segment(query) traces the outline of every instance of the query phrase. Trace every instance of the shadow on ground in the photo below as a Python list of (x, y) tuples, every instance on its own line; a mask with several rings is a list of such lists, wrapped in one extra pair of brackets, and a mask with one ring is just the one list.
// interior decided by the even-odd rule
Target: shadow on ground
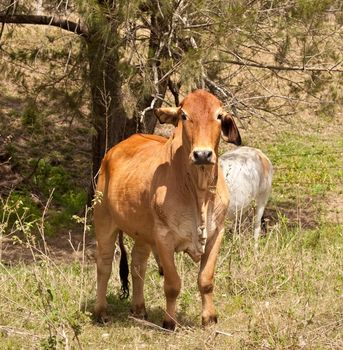
[[(165, 331), (159, 328), (162, 326), (164, 315), (164, 310), (159, 307), (154, 307), (150, 308), (147, 304), (147, 320), (137, 318), (133, 316), (130, 310), (131, 308), (131, 298), (126, 299), (122, 299), (116, 294), (111, 293), (107, 295), (108, 307), (107, 315), (108, 319), (104, 322), (96, 320), (93, 314), (95, 302), (95, 299), (88, 301), (88, 304), (83, 306), (83, 310), (92, 314), (93, 324), (99, 327), (106, 327), (127, 326), (129, 325), (147, 328), (152, 328), (156, 330)], [(179, 327), (193, 328), (199, 326), (198, 323), (193, 320), (184, 312), (179, 312), (177, 316), (179, 324)]]

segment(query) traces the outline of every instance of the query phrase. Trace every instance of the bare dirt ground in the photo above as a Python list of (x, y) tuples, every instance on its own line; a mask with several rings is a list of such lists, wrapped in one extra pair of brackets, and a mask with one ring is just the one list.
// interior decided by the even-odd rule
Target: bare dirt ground
[(20, 263), (28, 264), (36, 261), (40, 257), (44, 258), (48, 257), (56, 262), (71, 263), (75, 261), (80, 261), (84, 258), (87, 262), (91, 263), (94, 261), (95, 245), (95, 237), (89, 233), (83, 234), (81, 230), (65, 231), (61, 231), (52, 237), (47, 237), (43, 240), (42, 238), (37, 238), (34, 244), (30, 243), (20, 242), (12, 237), (7, 237), (0, 240), (0, 261), (7, 265), (14, 265)]

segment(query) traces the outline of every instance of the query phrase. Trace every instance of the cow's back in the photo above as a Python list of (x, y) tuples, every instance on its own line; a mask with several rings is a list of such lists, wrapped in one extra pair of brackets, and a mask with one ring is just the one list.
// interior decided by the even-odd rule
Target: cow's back
[(133, 236), (151, 232), (152, 218), (150, 208), (150, 185), (155, 172), (160, 162), (160, 157), (163, 146), (167, 141), (164, 137), (153, 135), (136, 134), (123, 141), (109, 150), (104, 158), (100, 169), (97, 187), (96, 191), (102, 193), (101, 203), (95, 206), (95, 216), (99, 216), (103, 215), (112, 217), (118, 228)]

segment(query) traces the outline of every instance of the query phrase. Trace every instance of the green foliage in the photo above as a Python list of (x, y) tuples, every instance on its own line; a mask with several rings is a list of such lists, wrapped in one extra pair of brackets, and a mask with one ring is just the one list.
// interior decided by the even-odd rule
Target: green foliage
[(84, 208), (87, 198), (87, 192), (84, 190), (78, 189), (77, 191), (75, 190), (70, 190), (63, 194), (59, 200), (59, 203), (70, 213), (77, 213)]
[(34, 182), (43, 192), (48, 197), (51, 191), (54, 187), (59, 197), (70, 187), (70, 181), (66, 172), (62, 166), (58, 165), (52, 165), (44, 159), (41, 159), (38, 164), (38, 167), (34, 177)]
[(74, 189), (72, 188), (74, 187), (69, 174), (65, 170), (62, 165), (53, 165), (44, 159), (41, 159), (38, 164), (37, 170), (34, 176), (34, 184), (44, 193), (47, 198), (50, 194), (52, 189), (54, 190), (54, 199), (58, 205), (60, 205), (70, 213), (77, 212), (81, 210), (85, 204), (87, 195), (85, 190), (82, 190), (78, 188)]
[(39, 132), (41, 131), (42, 119), (41, 115), (38, 110), (36, 105), (32, 102), (27, 105), (21, 116), (21, 118), (22, 124), (30, 130), (35, 132)]
[(297, 0), (296, 2), (296, 6), (292, 9), (293, 13), (294, 16), (306, 22), (314, 21), (312, 20), (317, 16), (323, 15), (324, 11), (328, 9), (332, 5), (336, 3), (336, 1), (334, 0), (319, 0), (321, 1), (313, 0)]
[[(0, 230), (5, 233), (14, 232), (26, 235), (27, 234), (38, 233), (37, 229), (41, 227), (42, 223), (41, 218), (43, 207), (43, 203), (37, 204), (37, 200), (34, 199), (35, 196), (28, 192), (13, 191), (6, 199), (2, 199), (2, 204), (0, 208), (0, 217), (3, 223)], [(74, 224), (73, 215), (82, 213), (85, 207), (87, 200), (87, 195), (86, 191), (79, 189), (69, 189), (67, 192), (61, 195), (57, 191), (55, 196), (52, 192), (52, 202), (50, 207), (47, 207), (46, 217), (44, 224), (45, 234), (52, 235), (63, 227), (69, 227)]]
[(74, 223), (72, 216), (83, 212), (87, 201), (87, 191), (83, 189), (75, 187), (65, 170), (61, 165), (53, 166), (42, 158), (39, 162), (34, 178), (34, 184), (37, 190), (44, 195), (45, 198), (41, 200), (27, 189), (13, 191), (6, 199), (2, 199), (2, 205), (0, 208), (0, 216), (5, 224), (1, 228), (5, 233), (14, 230), (26, 234), (27, 231), (37, 231), (37, 227), (41, 225), (41, 217), (44, 207), (51, 196), (52, 201), (47, 208), (46, 217), (44, 225), (47, 234), (53, 234), (61, 228), (69, 226)]
[(53, 202), (57, 209), (52, 209), (48, 212), (48, 216), (45, 223), (45, 227), (48, 234), (53, 234), (62, 228), (69, 227), (74, 224), (73, 216), (80, 213), (84, 210), (87, 200), (87, 195), (86, 191), (79, 189), (78, 191), (70, 190), (61, 196), (59, 198), (58, 194)]

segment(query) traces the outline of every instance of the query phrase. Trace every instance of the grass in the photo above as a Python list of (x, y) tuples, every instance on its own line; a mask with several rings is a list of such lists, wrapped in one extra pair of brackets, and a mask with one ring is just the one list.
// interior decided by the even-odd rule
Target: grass
[[(204, 330), (200, 325), (200, 298), (196, 284), (198, 267), (184, 254), (177, 255), (177, 264), (183, 285), (182, 292), (178, 299), (178, 330), (171, 334), (129, 318), (129, 301), (119, 300), (119, 281), (116, 263), (108, 289), (112, 324), (102, 325), (94, 323), (91, 314), (95, 300), (95, 264), (86, 255), (87, 242), (92, 239), (87, 222), (79, 218), (80, 229), (84, 228), (83, 243), (77, 249), (79, 259), (57, 260), (50, 254), (45, 240), (31, 234), (35, 224), (27, 225), (30, 220), (20, 208), (14, 205), (6, 207), (7, 213), (16, 216), (11, 228), (21, 229), (21, 241), (31, 253), (32, 258), (29, 264), (22, 263), (12, 264), (9, 260), (0, 264), (0, 348), (9, 349), (185, 349), (339, 349), (343, 347), (343, 259), (343, 225), (325, 218), (325, 207), (322, 201), (328, 192), (339, 191), (342, 178), (342, 158), (315, 135), (305, 141), (294, 134), (281, 134), (276, 142), (268, 146), (266, 152), (272, 160), (276, 168), (272, 198), (270, 204), (274, 216), (266, 236), (261, 237), (258, 254), (253, 250), (254, 241), (250, 231), (226, 235), (219, 258), (216, 276), (215, 300), (220, 323)], [(156, 325), (161, 325), (165, 301), (163, 293), (163, 279), (159, 276), (155, 262), (150, 258), (146, 281), (145, 292), (149, 321)], [(324, 181), (328, 187), (318, 191), (316, 185)], [(331, 142), (337, 145), (343, 142), (339, 135)], [(303, 212), (311, 216), (304, 221)], [(2, 227), (1, 236), (6, 234)]]
[[(72, 264), (56, 263), (47, 255), (32, 248), (36, 262), (29, 265), (20, 264), (12, 267), (1, 264), (1, 311), (0, 322), (2, 335), (0, 339), (1, 348), (20, 349), (42, 348), (46, 349), (65, 348), (68, 343), (71, 348), (100, 349), (134, 348), (201, 349), (213, 348), (227, 349), (286, 348), (293, 349), (308, 348), (312, 349), (339, 348), (342, 344), (342, 317), (343, 263), (341, 257), (343, 246), (342, 226), (324, 226), (314, 230), (289, 230), (281, 225), (275, 227), (262, 239), (259, 254), (253, 254), (253, 239), (241, 235), (227, 236), (219, 259), (216, 281), (216, 302), (220, 318), (220, 324), (205, 330), (200, 327), (200, 300), (196, 288), (197, 267), (185, 256), (178, 255), (178, 266), (183, 282), (183, 289), (179, 299), (179, 328), (173, 335), (149, 327), (145, 327), (127, 317), (129, 313), (129, 303), (118, 300), (119, 284), (116, 272), (109, 285), (110, 312), (114, 318), (112, 324), (104, 326), (94, 325), (90, 312), (94, 304), (95, 290), (95, 269), (93, 264), (76, 261)], [(154, 262), (150, 260), (146, 286), (146, 299), (150, 321), (158, 324), (162, 321), (164, 302), (162, 279), (158, 274)]]
[(305, 138), (300, 135), (288, 133), (283, 133), (279, 139), (277, 144), (269, 146), (267, 153), (270, 157), (276, 169), (276, 175), (274, 179), (274, 189), (276, 187), (279, 193), (283, 195), (289, 193), (290, 187), (300, 184), (299, 188), (304, 195), (316, 196), (325, 194), (327, 191), (336, 189), (338, 184), (343, 181), (343, 163), (342, 158), (343, 136), (339, 138), (337, 144), (332, 148), (332, 140), (324, 140), (318, 135), (312, 135)]

